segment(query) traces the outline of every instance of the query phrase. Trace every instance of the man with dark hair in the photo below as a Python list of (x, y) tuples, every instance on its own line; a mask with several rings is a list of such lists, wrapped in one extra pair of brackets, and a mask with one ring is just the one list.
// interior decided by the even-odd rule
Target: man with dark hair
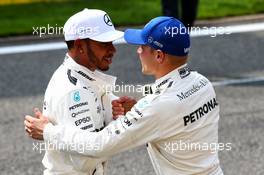
[(68, 50), (71, 50), (74, 46), (74, 41), (65, 41), (67, 46)]
[[(104, 71), (108, 70), (116, 50), (111, 42), (123, 36), (123, 32), (115, 30), (114, 26), (106, 12), (100, 10), (90, 9), (85, 9), (75, 14), (68, 19), (64, 26), (64, 35), (68, 50), (63, 63), (54, 73), (46, 89), (43, 108), (43, 114), (50, 117), (46, 118), (55, 125), (63, 125), (68, 128), (74, 128), (88, 132), (97, 132), (103, 129), (107, 123), (111, 122), (112, 116), (112, 110), (111, 101), (116, 98), (110, 90), (115, 84), (116, 77), (104, 74), (98, 71)], [(44, 172), (45, 175), (59, 175), (105, 175), (106, 163), (106, 157), (96, 159), (74, 154), (66, 153), (58, 151), (59, 145), (46, 143), (48, 147), (42, 162), (46, 169)], [(79, 148), (82, 146), (85, 150), (87, 145), (72, 145)]]

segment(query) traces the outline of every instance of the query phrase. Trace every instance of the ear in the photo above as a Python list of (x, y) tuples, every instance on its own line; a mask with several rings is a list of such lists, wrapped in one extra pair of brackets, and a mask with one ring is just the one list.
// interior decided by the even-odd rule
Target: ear
[(160, 50), (156, 50), (156, 59), (159, 64), (162, 64), (164, 62), (165, 58), (165, 53), (164, 52)]
[(80, 39), (78, 39), (74, 41), (74, 49), (75, 47), (77, 52), (82, 54), (84, 50), (82, 42)]

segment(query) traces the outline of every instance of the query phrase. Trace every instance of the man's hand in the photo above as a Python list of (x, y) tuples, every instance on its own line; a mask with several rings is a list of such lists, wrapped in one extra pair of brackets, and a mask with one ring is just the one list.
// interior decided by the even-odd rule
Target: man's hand
[(123, 97), (119, 97), (121, 98), (112, 101), (112, 107), (113, 115), (113, 119), (117, 119), (119, 115), (124, 115), (129, 111), (130, 111), (132, 107), (136, 104), (136, 100), (130, 97), (125, 96)]
[(26, 132), (28, 132), (29, 136), (33, 138), (33, 139), (42, 140), (43, 140), (43, 132), (45, 127), (49, 122), (48, 118), (42, 115), (42, 114), (36, 107), (34, 110), (35, 117), (34, 117), (27, 115), (25, 117), (24, 123)]

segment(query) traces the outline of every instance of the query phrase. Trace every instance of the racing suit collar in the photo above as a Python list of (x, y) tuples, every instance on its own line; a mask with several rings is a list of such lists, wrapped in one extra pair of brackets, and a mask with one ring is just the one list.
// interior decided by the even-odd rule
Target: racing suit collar
[(154, 84), (151, 87), (152, 92), (155, 94), (159, 94), (166, 89), (172, 85), (173, 81), (177, 81), (178, 79), (182, 79), (186, 77), (190, 74), (189, 68), (188, 68), (187, 64), (185, 64), (177, 68), (160, 78), (156, 80)]
[(73, 58), (72, 58), (67, 52), (64, 60), (64, 63), (70, 68), (77, 70), (80, 70), (90, 75), (93, 75), (94, 73), (94, 72), (83, 66), (75, 62)]
[(93, 72), (96, 76), (96, 77), (100, 78), (102, 81), (107, 82), (107, 84), (115, 85), (115, 84), (117, 77), (105, 74), (100, 71), (96, 70)]
[(182, 75), (181, 70), (186, 70), (188, 69), (187, 64), (185, 64), (173, 70), (167, 74), (160, 78), (155, 81), (156, 86), (157, 85), (167, 79), (170, 78), (174, 77), (174, 78), (178, 79), (182, 79)]
[(93, 71), (92, 71), (85, 67), (75, 62), (73, 58), (70, 57), (68, 53), (67, 53), (65, 57), (64, 64), (71, 69), (73, 69), (77, 72), (81, 71), (82, 73), (86, 74), (90, 77), (96, 81), (97, 86), (115, 86), (116, 78), (116, 77), (109, 75), (103, 73), (97, 70)]

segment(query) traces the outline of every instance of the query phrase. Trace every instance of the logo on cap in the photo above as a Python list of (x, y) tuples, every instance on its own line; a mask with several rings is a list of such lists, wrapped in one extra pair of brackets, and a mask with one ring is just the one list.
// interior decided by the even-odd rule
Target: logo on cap
[(156, 41), (152, 42), (155, 43), (153, 44), (160, 48), (163, 48), (163, 44), (159, 43), (161, 42)]
[(104, 22), (109, 26), (113, 26), (113, 24), (110, 18), (106, 13), (104, 16)]
[(153, 41), (153, 37), (149, 36), (148, 39), (148, 43), (152, 43)]

